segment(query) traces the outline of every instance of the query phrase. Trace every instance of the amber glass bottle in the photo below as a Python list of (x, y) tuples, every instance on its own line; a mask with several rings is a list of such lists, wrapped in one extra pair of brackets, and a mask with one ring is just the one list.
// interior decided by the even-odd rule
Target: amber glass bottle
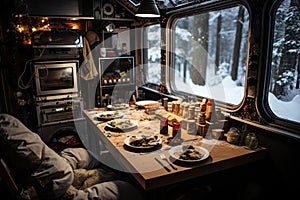
[(211, 121), (212, 113), (212, 108), (213, 104), (212, 106), (212, 100), (210, 99), (209, 98), (206, 104), (206, 115), (205, 113), (206, 119), (207, 121)]

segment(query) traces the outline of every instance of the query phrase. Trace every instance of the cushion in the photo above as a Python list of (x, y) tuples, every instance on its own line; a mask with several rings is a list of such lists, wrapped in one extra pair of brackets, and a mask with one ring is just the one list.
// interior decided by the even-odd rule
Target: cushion
[(56, 199), (60, 197), (65, 193), (72, 183), (74, 175), (71, 167), (67, 161), (47, 146), (41, 139), (38, 134), (35, 133), (30, 130), (20, 121), (11, 115), (5, 114), (0, 114), (0, 142), (2, 154), (8, 163), (12, 171), (20, 177), (28, 177), (32, 178), (32, 182), (36, 190), (42, 199)]

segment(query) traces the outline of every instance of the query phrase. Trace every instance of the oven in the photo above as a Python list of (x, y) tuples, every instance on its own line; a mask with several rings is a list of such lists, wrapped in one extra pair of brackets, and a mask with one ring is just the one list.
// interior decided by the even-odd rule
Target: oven
[(72, 130), (70, 134), (78, 134), (79, 128), (83, 128), (83, 124), (85, 120), (82, 115), (83, 105), (80, 89), (80, 80), (78, 73), (83, 45), (82, 36), (75, 30), (55, 30), (51, 31), (38, 31), (33, 34), (32, 46), (34, 51), (34, 58), (30, 64), (32, 72), (35, 76), (33, 80), (33, 90), (37, 120), (36, 124), (38, 133), (46, 144), (49, 144), (53, 138), (63, 130)]

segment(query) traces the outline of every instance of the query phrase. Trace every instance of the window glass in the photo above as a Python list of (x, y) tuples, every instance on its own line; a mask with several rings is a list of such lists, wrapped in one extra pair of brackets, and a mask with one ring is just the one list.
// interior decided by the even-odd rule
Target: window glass
[(174, 44), (172, 49), (173, 53), (173, 57), (171, 63), (173, 72), (170, 72), (170, 79), (173, 90), (203, 97), (210, 98), (234, 105), (238, 105), (244, 97), (244, 91), (248, 43), (249, 16), (248, 12), (244, 6), (237, 6), (232, 8), (216, 11), (204, 13), (186, 17), (180, 18), (174, 23), (172, 36)]
[(145, 43), (144, 45), (146, 49), (145, 48), (146, 65), (144, 66), (145, 78), (145, 82), (149, 83), (160, 84), (161, 78), (161, 35), (160, 26), (159, 24), (157, 25), (153, 25), (146, 27), (145, 34)]
[(275, 15), (275, 22), (273, 40), (273, 46), (271, 68), (271, 74), (269, 83), (268, 104), (274, 114), (281, 118), (297, 122), (300, 122), (300, 114), (299, 110), (300, 104), (300, 91), (299, 87), (300, 77), (300, 36), (299, 32), (300, 28), (300, 19), (299, 0), (284, 0), (278, 8)]

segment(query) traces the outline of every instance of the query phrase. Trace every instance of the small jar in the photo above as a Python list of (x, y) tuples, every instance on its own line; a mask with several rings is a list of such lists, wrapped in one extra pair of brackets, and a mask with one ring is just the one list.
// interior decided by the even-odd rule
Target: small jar
[(200, 113), (200, 107), (195, 107), (195, 118), (197, 121), (197, 118)]
[(178, 101), (173, 101), (172, 104), (172, 112), (176, 115), (178, 115), (180, 110), (180, 102)]
[(258, 146), (258, 140), (257, 136), (253, 133), (248, 133), (245, 138), (244, 143), (245, 143), (245, 147), (249, 149), (256, 149)]
[(188, 119), (191, 120), (195, 118), (195, 107), (194, 106), (190, 106), (188, 109)]
[(182, 118), (186, 118), (184, 119), (188, 118), (188, 113), (189, 105), (185, 103), (182, 105)]
[(187, 133), (191, 135), (196, 135), (196, 121), (192, 119), (193, 120), (187, 120)]
[(181, 123), (181, 127), (183, 130), (187, 130), (187, 119), (182, 119)]
[(232, 129), (231, 127), (227, 134), (223, 134), (226, 136), (227, 140), (227, 142), (234, 144), (237, 144), (239, 142), (240, 136), (240, 132), (236, 127), (232, 127)]

